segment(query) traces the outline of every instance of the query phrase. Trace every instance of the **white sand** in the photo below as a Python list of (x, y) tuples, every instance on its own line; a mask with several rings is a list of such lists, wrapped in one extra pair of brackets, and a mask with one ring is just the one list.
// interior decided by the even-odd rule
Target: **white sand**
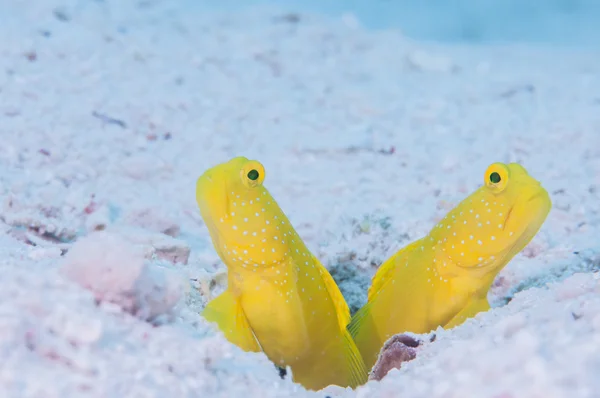
[(351, 17), (333, 19), (261, 8), (217, 15), (171, 1), (0, 1), (0, 397), (246, 397), (321, 396), (281, 378), (263, 355), (243, 353), (228, 343), (198, 315), (209, 295), (223, 288), (223, 270), (194, 201), (195, 180), (206, 168), (237, 155), (260, 159), (268, 170), (266, 184), (312, 250), (330, 267), (342, 262), (360, 271), (342, 285), (350, 304), (359, 307), (375, 265), (412, 240), (427, 232), (444, 213), (481, 183), (486, 166), (493, 161), (520, 161), (550, 192), (555, 205), (538, 237), (501, 272), (490, 297), (496, 308), (451, 331), (437, 331), (437, 340), (420, 348), (418, 358), (382, 380), (339, 395), (350, 397), (600, 397), (600, 240), (600, 65), (598, 52), (526, 46), (433, 45), (408, 40), (396, 31), (368, 32)]

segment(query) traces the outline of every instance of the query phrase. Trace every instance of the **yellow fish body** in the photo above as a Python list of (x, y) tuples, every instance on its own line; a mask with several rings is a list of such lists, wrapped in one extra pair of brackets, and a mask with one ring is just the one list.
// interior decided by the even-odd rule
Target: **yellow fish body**
[(367, 372), (361, 357), (346, 327), (350, 320), (349, 309), (340, 291), (329, 273), (307, 248), (281, 209), (264, 186), (265, 170), (261, 163), (241, 157), (236, 157), (205, 172), (197, 181), (196, 198), (203, 218), (209, 230), (214, 247), (228, 269), (228, 289), (209, 303), (203, 313), (205, 319), (217, 323), (227, 339), (247, 351), (262, 351), (277, 365), (291, 368), (294, 380), (309, 389), (318, 390), (331, 384), (353, 388), (367, 381)]
[(518, 164), (493, 163), (486, 171), (483, 185), (453, 209), (424, 237), (408, 245), (383, 263), (373, 278), (368, 294), (368, 301), (354, 316), (348, 328), (354, 339), (368, 369), (372, 368), (385, 341), (393, 335), (405, 332), (426, 333), (440, 326), (450, 328), (458, 325), (479, 312), (489, 310), (487, 294), (496, 275), (511, 259), (527, 245), (541, 227), (551, 209), (551, 201), (546, 190)]

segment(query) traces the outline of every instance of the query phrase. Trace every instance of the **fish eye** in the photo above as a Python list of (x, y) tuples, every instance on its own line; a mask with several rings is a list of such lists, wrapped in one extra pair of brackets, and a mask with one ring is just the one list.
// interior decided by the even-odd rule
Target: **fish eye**
[(486, 170), (484, 182), (486, 186), (494, 192), (498, 193), (504, 190), (508, 184), (510, 175), (508, 167), (502, 163), (493, 163)]
[(259, 173), (256, 169), (252, 169), (247, 173), (247, 177), (251, 180), (254, 181), (258, 179), (260, 174)]
[(494, 172), (490, 174), (490, 182), (493, 182), (491, 183), (496, 184), (500, 182), (501, 180), (500, 174), (498, 172)]
[(263, 165), (259, 162), (255, 160), (248, 160), (241, 167), (239, 176), (243, 185), (249, 188), (255, 187), (262, 184), (265, 178), (265, 170)]

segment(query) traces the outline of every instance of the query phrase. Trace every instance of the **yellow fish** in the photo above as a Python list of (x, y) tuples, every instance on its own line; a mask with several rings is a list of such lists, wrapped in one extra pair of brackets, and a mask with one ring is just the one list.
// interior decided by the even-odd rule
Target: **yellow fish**
[(424, 237), (408, 245), (383, 263), (373, 278), (366, 303), (354, 316), (348, 328), (354, 339), (368, 369), (372, 368), (385, 341), (393, 335), (405, 332), (426, 333), (440, 326), (450, 328), (458, 325), (478, 313), (490, 309), (487, 294), (496, 275), (511, 259), (527, 245), (541, 227), (551, 208), (551, 201), (546, 190), (518, 164), (493, 163), (489, 166), (484, 175), (484, 184), (453, 209)]
[(350, 320), (349, 309), (339, 289), (328, 271), (308, 249), (283, 212), (264, 186), (265, 170), (260, 162), (237, 156), (206, 171), (197, 181), (196, 198), (203, 218), (208, 228), (215, 249), (228, 269), (228, 289), (208, 303), (202, 315), (208, 320), (217, 323), (227, 339), (247, 351), (262, 351), (277, 365), (291, 368), (294, 380), (309, 389), (318, 390), (332, 384), (353, 388), (367, 381), (367, 372), (359, 352), (346, 328)]

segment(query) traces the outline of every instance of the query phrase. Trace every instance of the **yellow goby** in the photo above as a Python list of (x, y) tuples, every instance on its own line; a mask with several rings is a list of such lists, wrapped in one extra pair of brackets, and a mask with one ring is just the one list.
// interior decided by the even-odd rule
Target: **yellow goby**
[(551, 208), (551, 201), (547, 191), (518, 164), (493, 163), (489, 166), (484, 175), (484, 184), (454, 208), (424, 237), (403, 248), (382, 264), (373, 278), (366, 303), (354, 316), (348, 328), (354, 339), (368, 369), (372, 368), (385, 341), (393, 335), (406, 332), (427, 333), (439, 326), (450, 328), (458, 325), (478, 313), (490, 309), (487, 294), (496, 275), (512, 258), (526, 246), (539, 230)]
[(367, 372), (359, 352), (346, 328), (350, 320), (349, 309), (339, 289), (328, 271), (308, 249), (283, 212), (264, 186), (265, 170), (260, 162), (238, 156), (206, 171), (197, 181), (196, 197), (202, 217), (208, 229), (215, 249), (228, 269), (228, 289), (208, 303), (202, 315), (208, 320), (217, 323), (227, 339), (246, 351), (263, 351), (272, 362), (283, 367), (290, 366), (294, 380), (309, 389), (318, 390), (332, 384), (353, 388), (367, 381)]

